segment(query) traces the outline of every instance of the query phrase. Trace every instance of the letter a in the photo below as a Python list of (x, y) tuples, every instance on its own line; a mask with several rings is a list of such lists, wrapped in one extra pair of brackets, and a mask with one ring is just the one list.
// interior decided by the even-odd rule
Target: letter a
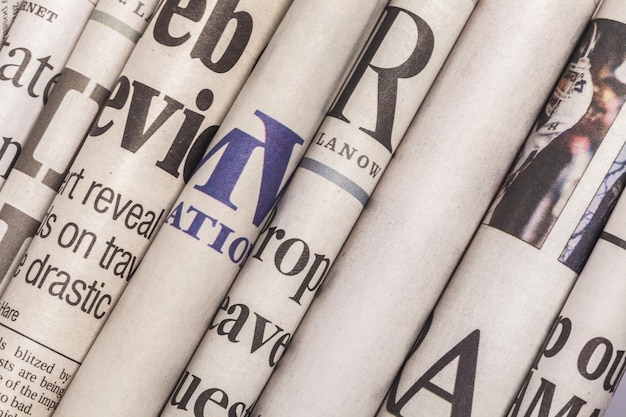
[[(402, 417), (402, 410), (407, 404), (420, 390), (425, 389), (445, 401), (450, 403), (451, 407), (450, 417), (471, 417), (472, 404), (480, 334), (480, 330), (476, 330), (455, 346), (440, 359), (414, 383), (398, 401), (396, 400), (399, 383), (402, 375), (398, 376), (392, 385), (386, 404), (387, 411), (398, 417)], [(449, 392), (430, 381), (458, 358), (456, 377), (453, 392)]]

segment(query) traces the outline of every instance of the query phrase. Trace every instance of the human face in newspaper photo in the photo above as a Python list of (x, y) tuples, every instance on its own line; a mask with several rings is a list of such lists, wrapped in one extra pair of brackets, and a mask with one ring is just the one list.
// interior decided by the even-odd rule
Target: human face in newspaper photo
[[(485, 223), (512, 235), (538, 248), (542, 246), (549, 233), (621, 109), (626, 98), (626, 46), (623, 42), (626, 31), (624, 24), (608, 20), (598, 19), (590, 26), (546, 106), (529, 138), (517, 158), (486, 218)], [(618, 175), (611, 169), (605, 180), (617, 184)], [(615, 193), (602, 192), (603, 197), (615, 199)], [(606, 207), (606, 203), (596, 202), (595, 207)], [(626, 157), (621, 153), (615, 164)]]

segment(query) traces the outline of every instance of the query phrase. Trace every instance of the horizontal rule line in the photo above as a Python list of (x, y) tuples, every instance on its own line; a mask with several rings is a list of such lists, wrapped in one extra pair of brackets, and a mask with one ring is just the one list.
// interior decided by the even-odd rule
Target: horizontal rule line
[(601, 234), (600, 239), (602, 239), (607, 241), (621, 248), (626, 250), (626, 241), (618, 237), (607, 232), (603, 231)]
[(79, 365), (81, 364), (80, 362), (69, 357), (51, 348), (24, 334), (13, 329), (2, 323), (0, 323), (0, 326), (4, 327), (9, 330), (35, 343), (40, 346), (41, 346), (58, 355)]
[(370, 197), (368, 193), (357, 184), (339, 172), (315, 160), (306, 157), (301, 160), (299, 167), (313, 172), (323, 177), (339, 186), (353, 196), (354, 196), (364, 207)]
[(100, 23), (119, 33), (121, 35), (125, 37), (134, 43), (138, 43), (137, 42), (141, 36), (141, 33), (135, 30), (124, 22), (109, 14), (98, 10), (94, 10), (92, 14), (91, 19)]

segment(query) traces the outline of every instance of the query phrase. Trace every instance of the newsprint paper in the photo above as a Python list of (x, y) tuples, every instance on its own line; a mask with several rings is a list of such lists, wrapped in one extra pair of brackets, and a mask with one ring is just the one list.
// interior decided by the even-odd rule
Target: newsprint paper
[(67, 62), (60, 78), (34, 125), (11, 173), (0, 192), (0, 226), (3, 230), (0, 239), (0, 293), (2, 293), (58, 190), (75, 155), (86, 136), (93, 121), (105, 102), (132, 50), (141, 36), (156, 5), (158, 0), (147, 0), (132, 2), (121, 2), (117, 0), (100, 0), (90, 18)]
[[(593, 1), (524, 1), (480, 0), (449, 58), (347, 242), (280, 363), (258, 401), (253, 414), (265, 417), (292, 416), (371, 416), (375, 414), (406, 355), (482, 217), (522, 142), (525, 138), (595, 6)], [(550, 42), (545, 41), (545, 29), (550, 27)]]
[[(626, 281), (624, 277), (626, 266), (626, 195), (622, 194), (563, 308), (554, 322), (552, 329), (523, 384), (507, 417), (542, 416), (601, 417), (605, 412), (626, 369), (626, 328), (623, 321), (626, 316)], [(613, 182), (623, 184), (626, 180), (625, 161), (615, 168)], [(603, 193), (614, 194), (617, 187), (608, 183)]]
[[(289, 9), (277, 31), (228, 114), (193, 176), (177, 201), (125, 293), (89, 354), (73, 385), (56, 413), (57, 417), (83, 415), (97, 417), (156, 416), (162, 407), (207, 327), (266, 220), (279, 194), (304, 153), (332, 102), (334, 94), (356, 60), (383, 11), (386, 1), (344, 0), (340, 2), (324, 2), (296, 0)], [(211, 416), (222, 408), (230, 416), (246, 414), (248, 405), (219, 391), (217, 403), (204, 395), (195, 406), (197, 416)]]
[(1, 18), (0, 26), (2, 34), (1, 38), (2, 40), (6, 39), (9, 30), (17, 12), (18, 12), (21, 0), (0, 0), (0, 20)]
[(0, 54), (0, 190), (3, 185), (21, 151), (25, 141), (38, 116), (48, 99), (52, 90), (96, 4), (97, 0), (39, 0), (35, 2), (23, 0), (8, 37), (3, 41)]
[(132, 53), (103, 110), (77, 156), (25, 254), (21, 257), (17, 268), (0, 301), (18, 314), (9, 318), (0, 316), (0, 334), (5, 344), (1, 357), (14, 365), (4, 378), (17, 380), (23, 362), (41, 364), (27, 390), (17, 390), (18, 416), (46, 416), (52, 413), (120, 294), (138, 265), (146, 249), (213, 135), (287, 9), (289, 1), (268, 0), (192, 2), (183, 7), (178, 0), (166, 0)]
[[(475, 5), (472, 0), (392, 0), (362, 57), (318, 132), (278, 205), (276, 215), (260, 237), (189, 364), (161, 416), (192, 415), (191, 404), (198, 404), (213, 387), (219, 387), (231, 400), (250, 405), (256, 400), (287, 345), (379, 179)], [(227, 416), (227, 410), (216, 409), (211, 416)]]
[[(424, 328), (416, 349), (393, 384), (378, 416), (437, 416), (506, 415), (542, 344), (602, 229), (603, 222), (623, 187), (626, 157), (626, 113), (620, 111), (626, 98), (626, 23), (626, 3), (618, 0), (605, 0), (594, 19), (586, 31), (531, 134), (433, 313), (432, 321)], [(589, 414), (575, 414), (572, 408), (568, 416)], [(587, 369), (593, 372), (593, 363)]]

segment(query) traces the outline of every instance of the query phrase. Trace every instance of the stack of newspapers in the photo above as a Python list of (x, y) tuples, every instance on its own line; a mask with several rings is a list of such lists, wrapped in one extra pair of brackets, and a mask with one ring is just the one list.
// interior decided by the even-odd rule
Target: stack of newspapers
[(603, 417), (626, 369), (626, 197), (619, 199), (626, 182), (626, 29), (625, 0), (0, 0), (2, 39), (0, 54), (0, 417)]

